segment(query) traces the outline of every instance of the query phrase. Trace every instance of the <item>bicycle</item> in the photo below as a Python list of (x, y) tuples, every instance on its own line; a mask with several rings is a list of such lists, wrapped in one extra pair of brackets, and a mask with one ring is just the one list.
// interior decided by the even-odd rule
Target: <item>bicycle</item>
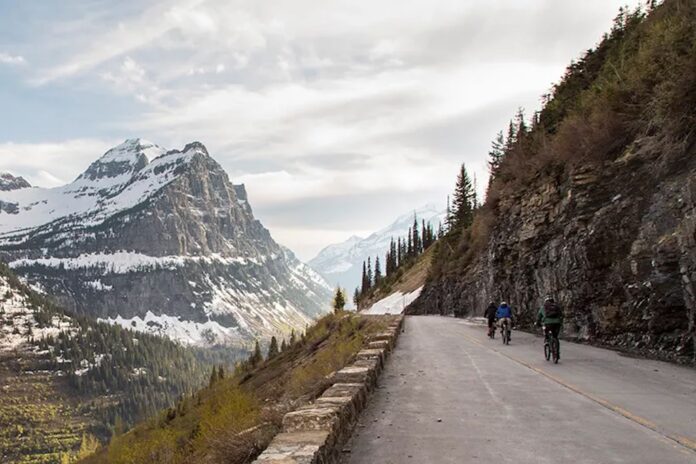
[(508, 345), (509, 345), (510, 341), (511, 333), (509, 326), (509, 321), (507, 320), (503, 320), (501, 324), (501, 333), (503, 344)]
[(545, 332), (544, 351), (546, 360), (549, 361), (553, 358), (554, 365), (558, 363), (560, 356), (560, 351), (559, 340), (553, 336), (550, 330), (547, 330), (545, 326), (543, 326), (544, 334)]
[(488, 337), (492, 339), (494, 339), (496, 330), (495, 329), (495, 323), (494, 323), (489, 327), (488, 332)]

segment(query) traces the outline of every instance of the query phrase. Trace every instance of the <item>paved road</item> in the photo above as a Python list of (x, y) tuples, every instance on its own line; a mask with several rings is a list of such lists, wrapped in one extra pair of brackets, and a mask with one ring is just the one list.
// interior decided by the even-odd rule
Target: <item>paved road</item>
[(488, 340), (484, 328), (470, 321), (434, 316), (407, 317), (405, 331), (382, 376), (380, 384), (346, 449), (343, 462), (347, 464), (502, 463), (598, 463), (665, 464), (696, 463), (696, 370), (653, 361), (628, 358), (608, 350), (562, 342), (560, 364), (554, 365), (543, 360), (542, 338), (514, 331), (510, 346), (503, 346), (500, 339)]

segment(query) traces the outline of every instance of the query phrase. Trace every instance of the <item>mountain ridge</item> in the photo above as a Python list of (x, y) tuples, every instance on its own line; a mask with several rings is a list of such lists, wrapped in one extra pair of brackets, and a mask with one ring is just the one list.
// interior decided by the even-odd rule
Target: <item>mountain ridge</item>
[(330, 245), (321, 250), (315, 257), (308, 261), (308, 264), (330, 282), (335, 283), (351, 291), (360, 284), (362, 263), (371, 257), (379, 256), (382, 261), (392, 239), (403, 238), (407, 235), (408, 230), (413, 224), (414, 216), (418, 216), (419, 228), (423, 219), (437, 229), (439, 223), (444, 223), (446, 212), (433, 203), (429, 203), (398, 216), (393, 222), (364, 238), (355, 235), (343, 242)]
[[(160, 334), (188, 332), (180, 341), (208, 344), (247, 344), (259, 337), (264, 338), (302, 328), (313, 318), (328, 309), (330, 287), (291, 252), (274, 241), (269, 231), (254, 217), (244, 185), (233, 185), (224, 171), (200, 142), (189, 143), (181, 150), (168, 150), (140, 139), (130, 139), (105, 153), (70, 184), (52, 189), (34, 188), (1, 193), (0, 202), (14, 205), (14, 213), (0, 213), (0, 255), (17, 272), (33, 284), (53, 295), (68, 309), (112, 322), (118, 321)], [(149, 314), (162, 317), (140, 325)]]

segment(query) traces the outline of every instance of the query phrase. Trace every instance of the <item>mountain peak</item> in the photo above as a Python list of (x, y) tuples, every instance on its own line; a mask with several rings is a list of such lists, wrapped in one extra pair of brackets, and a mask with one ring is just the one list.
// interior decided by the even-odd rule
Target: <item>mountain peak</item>
[(2, 172), (0, 175), (0, 191), (8, 191), (31, 187), (28, 181), (26, 181), (23, 177), (19, 177), (15, 176), (8, 172)]
[(150, 163), (150, 161), (165, 153), (166, 150), (155, 144), (139, 138), (126, 139), (123, 143), (122, 143), (110, 149), (89, 167), (78, 179), (85, 180), (92, 180), (118, 177), (124, 175), (132, 175), (142, 169)]
[(194, 151), (194, 152), (202, 154), (206, 156), (209, 156), (207, 149), (202, 143), (197, 141), (193, 141), (185, 146), (182, 153), (186, 153), (190, 151)]

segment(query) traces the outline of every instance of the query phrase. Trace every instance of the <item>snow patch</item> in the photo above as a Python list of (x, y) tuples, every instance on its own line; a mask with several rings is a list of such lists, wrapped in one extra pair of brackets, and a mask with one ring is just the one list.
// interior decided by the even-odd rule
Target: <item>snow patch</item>
[(364, 314), (401, 314), (407, 306), (415, 300), (420, 294), (423, 288), (422, 286), (411, 293), (396, 292), (383, 299), (376, 302), (368, 309), (362, 312)]

